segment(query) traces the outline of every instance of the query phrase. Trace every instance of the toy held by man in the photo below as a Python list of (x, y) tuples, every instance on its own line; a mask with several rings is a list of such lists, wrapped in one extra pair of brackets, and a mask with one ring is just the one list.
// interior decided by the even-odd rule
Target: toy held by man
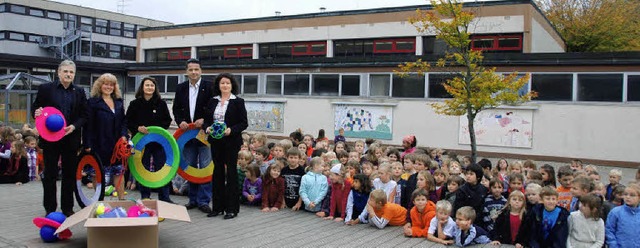
[(64, 240), (68, 239), (72, 236), (72, 232), (68, 229), (66, 229), (59, 233), (55, 234), (56, 231), (60, 226), (66, 219), (65, 215), (59, 212), (51, 212), (45, 217), (37, 217), (33, 219), (33, 223), (40, 228), (40, 236), (43, 241), (47, 243), (51, 243), (60, 240)]
[(214, 122), (211, 127), (210, 136), (215, 139), (220, 139), (224, 137), (225, 130), (227, 129), (227, 125), (223, 122)]

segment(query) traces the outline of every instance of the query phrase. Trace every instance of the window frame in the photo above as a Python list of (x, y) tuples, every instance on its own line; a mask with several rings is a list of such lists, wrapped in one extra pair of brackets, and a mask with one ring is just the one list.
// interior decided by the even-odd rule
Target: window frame
[[(55, 20), (61, 20), (62, 18), (62, 13), (55, 11), (45, 11), (47, 12), (46, 15), (47, 18)], [(52, 15), (57, 15), (57, 17), (53, 17)]]
[[(309, 56), (326, 55), (327, 53), (327, 48), (326, 41), (313, 41), (309, 42), (301, 42), (291, 43), (291, 55), (294, 56)], [(312, 48), (313, 46), (314, 45), (323, 45), (324, 47), (323, 51), (319, 52), (314, 52)], [(295, 51), (296, 47), (299, 47), (302, 46), (306, 47), (306, 52), (299, 52)]]
[[(108, 35), (109, 33), (109, 21), (105, 19), (95, 18), (94, 19), (94, 23), (93, 28), (94, 26), (94, 32), (96, 33)], [(101, 25), (104, 20), (104, 25), (105, 26)]]
[[(393, 38), (389, 39), (377, 39), (373, 40), (373, 53), (376, 54), (387, 54), (410, 53), (414, 53), (415, 55), (416, 47), (416, 42), (415, 38)], [(408, 49), (397, 49), (397, 43), (400, 42), (410, 42), (414, 45), (412, 45), (412, 49), (406, 50)], [(391, 46), (392, 46), (390, 50), (379, 50), (377, 47), (378, 43), (389, 43), (387, 42), (391, 42)]]
[[(473, 35), (469, 38), (471, 39), (470, 45), (472, 50), (477, 51), (522, 51), (523, 47), (523, 34), (497, 34), (495, 35)], [(511, 38), (518, 38), (519, 42), (519, 47), (500, 47), (498, 42), (502, 39), (508, 39)], [(493, 40), (491, 48), (475, 47), (474, 41), (477, 39), (491, 39)]]
[[(22, 15), (28, 15), (28, 7), (26, 6), (14, 4), (10, 4), (9, 6), (8, 4), (9, 10), (8, 12), (11, 13)], [(14, 11), (14, 7), (16, 9), (23, 8), (24, 10), (24, 12), (18, 12)]]
[[(44, 18), (46, 14), (44, 10), (42, 9), (33, 8), (29, 8), (29, 10), (28, 11), (30, 16), (38, 17), (42, 17)], [(34, 15), (34, 14), (33, 12), (39, 13), (38, 12), (42, 14), (40, 15)]]
[[(252, 58), (253, 56), (253, 45), (235, 45), (233, 46), (225, 46), (224, 49), (224, 57), (225, 59), (230, 58)], [(251, 54), (242, 54), (242, 50), (244, 47), (244, 49), (248, 48), (251, 50)], [(227, 53), (229, 52), (227, 51), (232, 49), (237, 49), (237, 51), (238, 53), (234, 55)], [(213, 51), (213, 48), (210, 50)]]
[[(190, 55), (191, 49), (190, 47), (185, 47), (183, 48), (172, 48), (166, 49), (168, 53), (167, 56), (167, 61), (186, 60), (190, 59), (191, 57), (191, 53)], [(189, 56), (184, 55), (184, 51), (185, 52), (187, 51), (189, 52)], [(178, 52), (178, 55), (172, 55), (172, 52)], [(159, 50), (163, 50), (165, 49), (161, 49)]]

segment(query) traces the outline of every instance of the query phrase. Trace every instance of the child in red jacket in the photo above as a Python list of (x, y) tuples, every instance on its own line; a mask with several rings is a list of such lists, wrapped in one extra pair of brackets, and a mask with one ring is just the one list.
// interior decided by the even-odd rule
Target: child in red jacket
[(266, 172), (263, 176), (262, 185), (263, 192), (262, 193), (262, 212), (274, 212), (278, 210), (283, 207), (285, 185), (284, 178), (280, 177), (280, 163), (275, 163), (268, 167)]
[(436, 207), (433, 202), (428, 200), (429, 194), (425, 189), (416, 189), (412, 194), (412, 196), (414, 207), (410, 210), (411, 222), (404, 225), (404, 232), (405, 236), (412, 237), (427, 237), (428, 231), (430, 224), (431, 220), (435, 217), (436, 213)]
[(323, 218), (329, 220), (334, 220), (334, 217), (336, 222), (341, 222), (344, 220), (346, 213), (346, 206), (349, 194), (351, 190), (351, 183), (345, 180), (345, 176), (346, 170), (341, 164), (335, 164), (330, 170), (331, 191), (330, 200), (330, 211), (329, 216)]

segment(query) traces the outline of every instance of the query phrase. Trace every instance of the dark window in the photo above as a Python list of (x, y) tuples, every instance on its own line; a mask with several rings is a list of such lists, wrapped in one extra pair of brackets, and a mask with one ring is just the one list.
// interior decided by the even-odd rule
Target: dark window
[(157, 86), (156, 86), (159, 91), (159, 92), (163, 93), (167, 92), (165, 90), (166, 80), (166, 76), (162, 75), (152, 75), (151, 77), (155, 78), (157, 82)]
[(292, 56), (292, 45), (290, 44), (277, 44), (276, 47), (276, 52), (275, 57), (278, 58), (291, 58)]
[(177, 84), (179, 83), (178, 78), (178, 76), (167, 76), (167, 92), (175, 92), (176, 90)]
[(10, 12), (20, 14), (26, 14), (26, 8), (25, 6), (15, 5), (11, 5), (10, 8)]
[(628, 83), (627, 90), (627, 101), (640, 101), (640, 75), (629, 75), (627, 79), (627, 85)]
[(135, 61), (136, 59), (136, 49), (135, 47), (123, 46), (122, 53), (122, 59), (126, 60)]
[(389, 96), (390, 86), (390, 79), (391, 79), (390, 75), (386, 74), (379, 75), (373, 74), (371, 74), (369, 80), (369, 95), (372, 96)]
[(44, 17), (44, 11), (40, 9), (33, 9), (32, 7), (29, 11), (29, 15), (39, 17)]
[(473, 50), (494, 51), (509, 51), (522, 52), (522, 34), (514, 34), (512, 35), (483, 35), (475, 36), (471, 37), (472, 41), (471, 43), (471, 47)]
[(81, 45), (81, 55), (84, 56), (91, 56), (91, 43), (90, 41), (82, 40)]
[(266, 94), (272, 94), (279, 95), (281, 94), (282, 84), (282, 79), (281, 75), (267, 75), (266, 78)]
[(110, 21), (110, 25), (109, 34), (112, 35), (118, 36), (122, 36), (122, 22), (114, 21)]
[(161, 62), (162, 61), (168, 61), (169, 52), (167, 50), (163, 49), (156, 51), (157, 57), (157, 61)]
[(393, 80), (392, 97), (422, 98), (424, 98), (425, 86), (425, 77), (417, 74), (410, 74), (404, 77), (400, 77), (394, 74)]
[(123, 28), (124, 29), (123, 34), (124, 37), (133, 38), (135, 38), (135, 26), (134, 24), (124, 23)]
[(245, 45), (243, 46), (230, 46), (224, 47), (224, 58), (251, 58), (252, 56), (252, 50), (253, 50), (251, 45)]
[(191, 50), (191, 48), (187, 47), (185, 48), (180, 48), (168, 49), (168, 51), (167, 60), (171, 61), (178, 60), (187, 60), (191, 58), (190, 52)]
[(307, 42), (303, 43), (296, 43), (292, 45), (291, 55), (295, 56), (304, 56), (325, 55), (326, 53), (326, 42)]
[(373, 43), (374, 49), (374, 53), (381, 54), (387, 54), (410, 53), (415, 53), (415, 38), (397, 38), (399, 39), (394, 39), (374, 40)]
[(359, 96), (360, 94), (360, 76), (358, 75), (342, 75), (342, 77), (341, 95), (346, 96)]
[(243, 90), (243, 94), (257, 94), (258, 92), (258, 76), (256, 75), (244, 75), (244, 79), (243, 84), (244, 85)]
[(284, 76), (284, 95), (309, 95), (309, 74), (289, 74)]
[(578, 101), (595, 101), (618, 102), (622, 102), (623, 74), (578, 74)]
[(9, 35), (9, 39), (12, 40), (21, 41), (25, 41), (26, 37), (25, 34), (19, 33), (10, 32)]
[(125, 93), (135, 93), (136, 90), (135, 85), (135, 77), (127, 77), (126, 80), (124, 89), (125, 91)]
[(572, 101), (573, 81), (573, 74), (531, 74), (531, 90), (537, 92), (538, 96), (534, 100), (549, 101)]
[(107, 20), (101, 19), (95, 19), (95, 28), (94, 32), (103, 34), (107, 34), (108, 22)]
[(436, 38), (433, 36), (426, 36), (428, 37), (423, 37), (423, 54), (425, 55), (430, 54), (434, 54), (435, 50), (435, 46)]
[(5, 32), (4, 31), (0, 31), (0, 40), (4, 40), (5, 38)]
[(429, 79), (429, 93), (428, 97), (431, 98), (452, 98), (452, 97), (445, 89), (443, 84), (446, 83), (448, 79), (451, 79), (455, 77), (455, 75), (449, 74), (441, 74), (431, 73), (428, 75)]
[(121, 57), (121, 46), (119, 45), (110, 44), (109, 47), (109, 58), (120, 59)]
[(214, 82), (217, 76), (216, 74), (211, 74), (207, 75), (202, 75), (202, 80), (205, 81), (210, 82)]
[(0, 4), (0, 13), (3, 12), (7, 11), (6, 10), (6, 4)]
[(87, 17), (81, 17), (81, 29), (82, 31), (91, 32), (93, 31), (93, 18)]
[(32, 42), (37, 43), (41, 41), (42, 40), (42, 36), (38, 35), (30, 34), (28, 37), (29, 42)]
[(47, 11), (47, 16), (48, 18), (53, 19), (60, 20), (62, 17), (60, 13), (58, 12), (51, 11)]
[(158, 62), (157, 54), (157, 50), (145, 50), (145, 62)]
[(336, 74), (317, 74), (312, 76), (312, 84), (313, 86), (312, 91), (312, 95), (329, 96), (338, 96), (340, 75)]
[(105, 43), (94, 42), (93, 55), (93, 56), (100, 57), (107, 57), (107, 44)]
[(273, 44), (260, 44), (259, 47), (259, 54), (260, 58), (265, 58), (270, 59), (275, 58), (276, 46), (276, 45), (272, 43)]
[(197, 58), (202, 61), (210, 60), (211, 48), (209, 47), (199, 47), (195, 50), (197, 50)]
[(77, 20), (77, 16), (76, 15), (68, 14), (64, 14), (65, 18), (64, 23), (64, 28), (69, 29), (76, 29)]

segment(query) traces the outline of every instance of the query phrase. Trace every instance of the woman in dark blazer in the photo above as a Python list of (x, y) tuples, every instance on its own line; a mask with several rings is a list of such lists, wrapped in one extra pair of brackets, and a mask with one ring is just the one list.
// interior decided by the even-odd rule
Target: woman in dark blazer
[[(239, 209), (239, 187), (237, 183), (237, 156), (243, 141), (241, 134), (248, 126), (247, 115), (244, 100), (236, 95), (239, 88), (237, 83), (233, 75), (224, 72), (216, 77), (212, 90), (213, 98), (209, 101), (207, 109), (209, 112), (205, 115), (204, 124), (207, 133), (211, 132), (210, 126), (215, 122), (224, 122), (227, 127), (221, 139), (215, 139), (209, 136), (208, 140), (211, 146), (214, 164), (213, 181), (213, 195), (212, 193), (213, 210), (207, 217), (214, 217), (226, 213), (223, 219), (231, 219), (237, 216)], [(225, 181), (230, 183), (225, 185)]]
[(89, 118), (84, 130), (83, 141), (84, 149), (88, 152), (93, 150), (100, 160), (105, 170), (105, 176), (112, 180), (106, 179), (107, 183), (111, 183), (116, 186), (119, 198), (124, 200), (124, 180), (120, 179), (116, 179), (123, 171), (122, 165), (116, 166), (112, 165), (110, 161), (116, 142), (120, 139), (128, 139), (126, 124), (124, 107), (117, 81), (117, 79), (113, 74), (105, 73), (96, 80), (91, 90), (91, 97), (88, 101), (89, 113)]
[[(127, 127), (133, 136), (139, 132), (144, 134), (148, 133), (147, 126), (158, 126), (168, 130), (172, 120), (169, 110), (166, 103), (161, 97), (157, 88), (157, 81), (153, 78), (148, 77), (143, 79), (135, 95), (136, 99), (130, 102), (126, 115), (127, 123)], [(155, 142), (151, 142), (146, 145), (142, 159), (142, 163), (146, 169), (151, 169), (151, 157), (153, 157), (153, 167), (152, 171), (160, 170), (166, 161), (166, 156), (163, 147), (159, 144)], [(174, 203), (170, 200), (169, 193), (171, 184), (169, 183), (159, 189), (159, 195), (158, 199), (165, 202)], [(142, 199), (150, 198), (150, 189), (138, 184)]]

